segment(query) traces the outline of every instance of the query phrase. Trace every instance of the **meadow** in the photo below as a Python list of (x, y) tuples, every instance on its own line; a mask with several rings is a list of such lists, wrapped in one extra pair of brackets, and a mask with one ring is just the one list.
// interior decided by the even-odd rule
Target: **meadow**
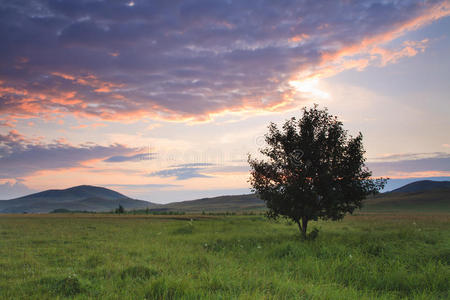
[(0, 299), (53, 299), (57, 298), (136, 299), (387, 299), (444, 299), (449, 297), (450, 259), (450, 214), (413, 214), (366, 213), (350, 217), (338, 222), (313, 222), (309, 227), (320, 229), (316, 240), (301, 240), (297, 227), (284, 220), (273, 222), (260, 215), (211, 216), (207, 215), (175, 215), (171, 216), (87, 214), (9, 215), (0, 215)]

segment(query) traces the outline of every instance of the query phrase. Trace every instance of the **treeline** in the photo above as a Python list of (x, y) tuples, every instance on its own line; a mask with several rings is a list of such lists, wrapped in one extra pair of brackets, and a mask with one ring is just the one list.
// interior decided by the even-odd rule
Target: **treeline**
[[(150, 215), (185, 215), (187, 212), (183, 211), (174, 211), (158, 209), (149, 209), (151, 208), (132, 210), (127, 210), (120, 204), (119, 207), (113, 210), (106, 212), (85, 211), (62, 209), (55, 209), (49, 213), (68, 213), (72, 214), (76, 213), (97, 214), (113, 214), (136, 215), (143, 215), (141, 214)], [(202, 211), (200, 215), (219, 216), (225, 216), (244, 215), (248, 216), (255, 215), (265, 215), (265, 211), (220, 211), (214, 212)], [(190, 214), (197, 214), (200, 212), (188, 212)]]

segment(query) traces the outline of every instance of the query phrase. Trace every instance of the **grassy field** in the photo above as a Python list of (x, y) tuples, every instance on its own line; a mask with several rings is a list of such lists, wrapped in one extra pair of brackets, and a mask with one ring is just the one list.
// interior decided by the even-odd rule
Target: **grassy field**
[(444, 299), (449, 297), (450, 259), (450, 214), (414, 215), (367, 214), (347, 217), (343, 221), (311, 223), (311, 227), (321, 229), (318, 238), (313, 241), (301, 241), (296, 227), (285, 221), (269, 222), (262, 216), (175, 216), (55, 214), (51, 215), (0, 215), (0, 299), (46, 298), (151, 299), (404, 299)]

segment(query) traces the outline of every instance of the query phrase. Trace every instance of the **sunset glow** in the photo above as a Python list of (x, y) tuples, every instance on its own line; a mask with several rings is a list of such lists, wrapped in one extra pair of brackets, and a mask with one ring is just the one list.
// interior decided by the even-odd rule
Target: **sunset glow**
[(140, 199), (164, 203), (208, 196), (249, 192), (247, 154), (256, 152), (270, 122), (280, 123), (293, 116), (300, 116), (302, 108), (317, 103), (339, 117), (351, 134), (363, 133), (369, 166), (376, 176), (399, 178), (450, 177), (450, 91), (448, 81), (450, 77), (450, 1), (332, 1), (321, 4), (317, 1), (270, 2), (260, 5), (238, 1), (188, 2), (156, 1), (82, 1), (1, 2), (0, 10), (0, 199), (7, 199), (50, 188), (63, 188), (84, 184), (106, 186)]

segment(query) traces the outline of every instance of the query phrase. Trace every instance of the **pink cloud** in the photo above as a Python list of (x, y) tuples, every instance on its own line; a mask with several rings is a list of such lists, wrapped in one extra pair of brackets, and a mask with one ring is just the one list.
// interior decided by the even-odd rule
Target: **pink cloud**
[[(183, 7), (171, 2), (172, 9), (180, 12), (178, 24), (167, 23), (165, 18), (150, 18), (149, 14), (165, 14), (158, 10), (159, 2), (152, 8), (141, 2), (130, 8), (131, 15), (125, 14), (124, 8), (117, 4), (77, 7), (80, 14), (67, 11), (64, 5), (56, 6), (42, 2), (42, 6), (61, 18), (61, 24), (51, 30), (44, 26), (35, 32), (37, 24), (17, 24), (16, 35), (29, 36), (31, 31), (53, 39), (54, 48), (24, 39), (24, 45), (8, 45), (16, 51), (3, 55), (5, 66), (21, 65), (20, 76), (6, 72), (0, 77), (0, 120), (7, 122), (15, 119), (42, 118), (47, 119), (68, 115), (84, 118), (123, 122), (131, 122), (143, 118), (180, 122), (207, 122), (224, 113), (257, 113), (261, 111), (283, 111), (297, 107), (311, 96), (295, 89), (289, 83), (294, 80), (301, 81), (310, 78), (329, 77), (349, 69), (363, 70), (371, 65), (383, 66), (425, 51), (429, 40), (404, 42), (399, 48), (392, 49), (388, 43), (407, 33), (450, 15), (450, 1), (427, 2), (359, 3), (336, 2), (324, 7), (313, 2), (300, 8), (275, 2), (263, 8), (248, 7), (244, 4), (232, 3), (226, 10), (219, 2), (205, 7), (195, 1)], [(23, 8), (19, 5), (14, 13), (24, 19), (34, 10), (25, 3)], [(142, 23), (123, 22), (132, 17), (139, 19)], [(22, 49), (33, 49), (25, 54)], [(275, 10), (278, 14), (265, 14)], [(80, 17), (89, 16), (88, 21)]]
[(95, 163), (112, 157), (128, 155), (134, 155), (141, 152), (142, 149), (134, 148), (119, 144), (113, 144), (104, 146), (93, 143), (87, 143), (79, 145), (73, 145), (63, 138), (57, 139), (50, 143), (44, 143), (38, 138), (29, 138), (23, 135), (16, 130), (11, 130), (9, 133), (4, 135), (0, 134), (0, 164), (2, 167), (0, 170), (0, 178), (15, 178), (32, 175), (37, 173), (42, 174), (54, 170), (73, 170), (83, 168), (89, 168)]

